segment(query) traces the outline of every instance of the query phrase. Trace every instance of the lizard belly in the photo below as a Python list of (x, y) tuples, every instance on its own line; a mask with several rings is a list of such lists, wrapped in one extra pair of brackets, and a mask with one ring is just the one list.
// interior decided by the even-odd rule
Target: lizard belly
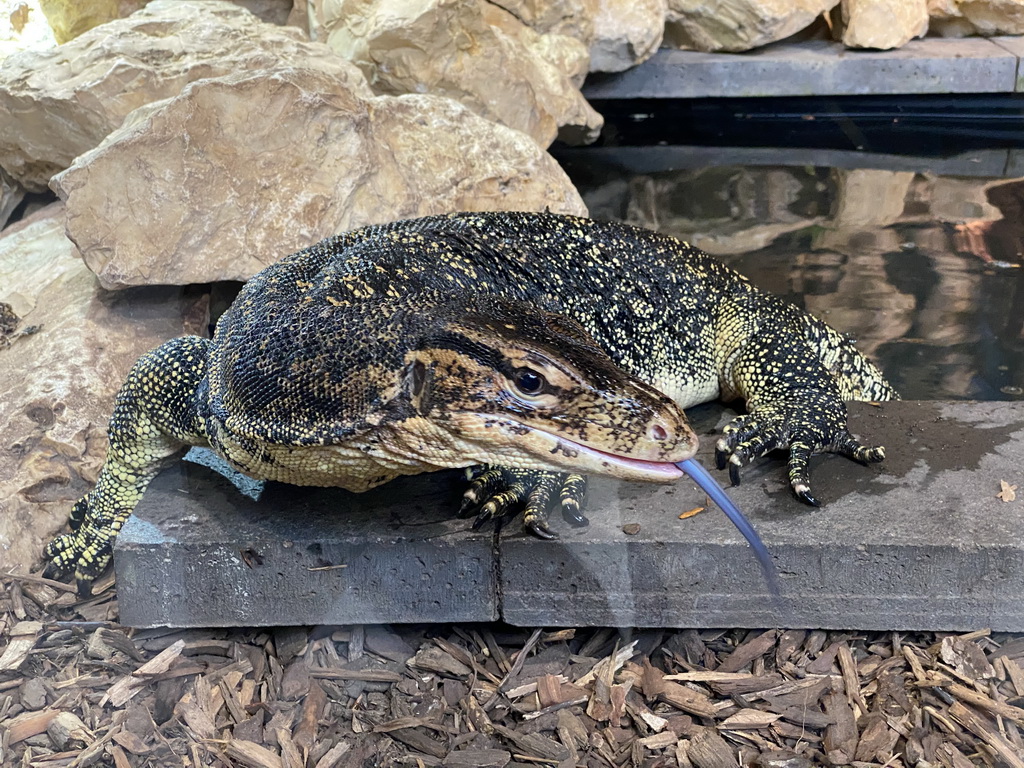
[(450, 437), (438, 429), (415, 430), (387, 425), (353, 436), (344, 442), (324, 445), (299, 445), (275, 443), (235, 435), (221, 425), (216, 425), (211, 444), (214, 450), (233, 466), (251, 477), (303, 486), (338, 487), (355, 492), (366, 491), (400, 476), (417, 474), (447, 468), (469, 466), (477, 462), (466, 456), (467, 447), (453, 444)]

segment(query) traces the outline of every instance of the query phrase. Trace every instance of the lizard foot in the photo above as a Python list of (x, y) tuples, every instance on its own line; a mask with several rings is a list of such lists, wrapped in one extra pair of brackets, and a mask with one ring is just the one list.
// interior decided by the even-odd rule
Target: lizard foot
[(91, 584), (101, 575), (111, 562), (113, 542), (129, 514), (108, 516), (98, 515), (92, 511), (88, 494), (76, 503), (69, 518), (71, 532), (56, 536), (45, 548), (44, 556), (48, 561), (43, 574), (46, 578), (62, 578), (74, 572), (78, 595), (83, 598), (91, 596)]
[(879, 462), (885, 458), (885, 449), (881, 446), (865, 446), (847, 430), (845, 404), (824, 399), (814, 403), (783, 403), (756, 408), (750, 413), (736, 418), (725, 427), (723, 436), (716, 445), (716, 463), (719, 470), (728, 467), (732, 485), (740, 484), (740, 468), (776, 449), (789, 450), (788, 479), (795, 495), (807, 504), (821, 506), (812, 493), (808, 466), (810, 458), (815, 452), (835, 452), (863, 463)]
[(487, 466), (473, 478), (464, 496), (458, 516), (467, 517), (476, 512), (473, 530), (478, 529), (490, 520), (505, 517), (522, 508), (524, 516), (524, 526), (540, 539), (558, 538), (548, 525), (547, 518), (553, 499), (557, 498), (562, 511), (578, 521), (582, 521), (581, 506), (586, 490), (586, 479), (583, 475)]

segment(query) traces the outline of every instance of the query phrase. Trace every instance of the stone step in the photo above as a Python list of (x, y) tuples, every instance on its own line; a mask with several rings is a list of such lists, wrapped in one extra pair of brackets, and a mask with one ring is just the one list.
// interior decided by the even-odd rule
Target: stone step
[(618, 176), (628, 175), (649, 175), (721, 167), (814, 167), (856, 170), (867, 169), (987, 179), (1019, 179), (1024, 176), (1024, 149), (1009, 148), (995, 149), (976, 149), (946, 157), (903, 155), (851, 150), (778, 147), (726, 147), (691, 145), (668, 146), (627, 146), (572, 148), (560, 147), (553, 154), (564, 167), (586, 167)]
[(662, 49), (644, 63), (623, 73), (589, 75), (582, 93), (589, 99), (675, 99), (737, 97), (829, 96), (899, 94), (990, 93), (1024, 91), (1018, 72), (1019, 59), (1024, 53), (1024, 42), (1018, 37), (985, 38), (929, 38), (913, 40), (902, 47), (888, 51), (849, 50), (837, 42), (814, 40), (775, 43), (743, 54), (711, 53)]
[[(728, 492), (762, 535), (780, 575), (781, 597), (773, 597), (748, 544), (689, 479), (667, 486), (592, 480), (585, 527), (574, 527), (555, 513), (551, 523), (561, 538), (547, 543), (522, 533), (517, 520), (496, 538), (490, 526), (474, 533), (466, 521), (451, 518), (462, 487), (460, 471), (406, 478), (364, 494), (267, 484), (255, 502), (254, 489), (198, 464), (183, 461), (158, 477), (119, 537), (115, 558), (121, 621), (134, 627), (488, 621), (500, 618), (513, 624), (555, 626), (758, 627), (770, 626), (857, 629), (1024, 631), (1024, 502), (996, 499), (1001, 480), (1024, 486), (1024, 403), (906, 402), (851, 406), (851, 430), (888, 447), (887, 461), (867, 468), (835, 455), (813, 459), (814, 490), (824, 506), (814, 510), (793, 499), (784, 485), (783, 462), (774, 456), (744, 470), (742, 485)], [(692, 409), (694, 425), (703, 440), (701, 461), (710, 466), (715, 436), (732, 412), (717, 404)], [(679, 514), (701, 505), (708, 509), (680, 521)]]

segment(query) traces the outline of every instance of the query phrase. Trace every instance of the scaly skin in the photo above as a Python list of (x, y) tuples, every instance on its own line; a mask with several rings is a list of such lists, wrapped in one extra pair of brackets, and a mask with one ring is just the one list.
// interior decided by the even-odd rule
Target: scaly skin
[(528, 528), (550, 536), (544, 517), (552, 500), (578, 516), (588, 472), (637, 480), (671, 481), (680, 473), (667, 465), (693, 456), (697, 443), (680, 409), (720, 397), (745, 399), (748, 412), (728, 425), (718, 447), (719, 463), (738, 481), (738, 468), (776, 448), (789, 449), (789, 479), (796, 495), (814, 504), (806, 465), (812, 452), (835, 451), (861, 461), (879, 461), (885, 452), (862, 445), (846, 430), (846, 399), (886, 400), (898, 396), (882, 376), (843, 336), (803, 311), (755, 288), (745, 278), (698, 250), (667, 236), (631, 227), (551, 214), (481, 213), (431, 217), (353, 231), (286, 258), (252, 278), (219, 323), (213, 340), (177, 339), (140, 359), (119, 396), (110, 428), (111, 449), (97, 485), (74, 509), (71, 533), (57, 538), (46, 551), (54, 574), (74, 570), (83, 591), (109, 560), (110, 544), (161, 463), (187, 445), (206, 444), (248, 475), (298, 484), (336, 485), (360, 492), (398, 476), (446, 467), (479, 466), (462, 511), (479, 508), (481, 520), (525, 505)]

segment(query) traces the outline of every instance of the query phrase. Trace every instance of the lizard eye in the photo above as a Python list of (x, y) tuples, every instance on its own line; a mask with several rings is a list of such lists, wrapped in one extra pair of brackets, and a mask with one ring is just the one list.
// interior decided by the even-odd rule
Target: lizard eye
[(514, 372), (512, 380), (514, 386), (522, 394), (530, 396), (536, 395), (541, 393), (547, 383), (545, 378), (540, 374), (528, 368), (520, 368)]

